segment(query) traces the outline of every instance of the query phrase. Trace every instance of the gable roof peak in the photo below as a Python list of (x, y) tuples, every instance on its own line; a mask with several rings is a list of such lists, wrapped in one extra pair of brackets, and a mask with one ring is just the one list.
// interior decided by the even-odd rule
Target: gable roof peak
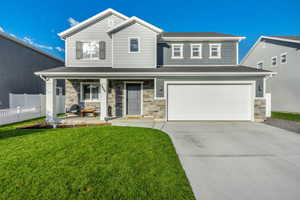
[(119, 30), (120, 30), (125, 27), (129, 24), (133, 22), (136, 22), (154, 31), (154, 32), (161, 33), (163, 32), (163, 30), (143, 20), (135, 16), (133, 16), (131, 17), (125, 21), (108, 30), (107, 33), (112, 34), (110, 33), (117, 32)]
[(92, 23), (105, 16), (111, 14), (113, 14), (119, 17), (124, 19), (125, 20), (129, 19), (130, 18), (126, 16), (111, 8), (109, 8), (91, 17), (76, 25), (58, 34), (62, 39), (64, 39), (70, 34), (86, 26), (87, 26)]

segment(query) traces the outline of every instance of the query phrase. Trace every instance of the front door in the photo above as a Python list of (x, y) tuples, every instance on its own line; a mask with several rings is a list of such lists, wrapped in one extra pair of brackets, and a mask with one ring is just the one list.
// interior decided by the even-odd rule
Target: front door
[(129, 115), (141, 115), (141, 84), (139, 83), (127, 83), (126, 86), (127, 90), (126, 91), (126, 114)]

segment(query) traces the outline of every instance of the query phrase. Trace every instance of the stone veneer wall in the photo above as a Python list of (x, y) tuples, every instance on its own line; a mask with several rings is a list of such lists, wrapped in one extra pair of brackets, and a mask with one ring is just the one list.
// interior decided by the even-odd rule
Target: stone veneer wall
[[(156, 119), (164, 119), (165, 117), (165, 100), (155, 100), (154, 97), (154, 80), (141, 80), (143, 83), (143, 116), (146, 117), (150, 117)], [(110, 80), (109, 82), (108, 101), (108, 112), (109, 116), (114, 117), (119, 117), (124, 116), (124, 107), (125, 99), (124, 101), (125, 96), (124, 91), (124, 81), (126, 80)]]
[(266, 118), (266, 99), (255, 99), (254, 108), (254, 115), (255, 121), (264, 121)]
[(88, 109), (94, 109), (100, 112), (100, 102), (80, 102), (80, 83), (83, 82), (99, 82), (99, 80), (89, 80), (71, 79), (67, 79), (65, 83), (65, 94), (66, 98), (65, 103), (66, 109), (69, 109), (72, 105), (77, 104), (81, 106), (81, 108)]

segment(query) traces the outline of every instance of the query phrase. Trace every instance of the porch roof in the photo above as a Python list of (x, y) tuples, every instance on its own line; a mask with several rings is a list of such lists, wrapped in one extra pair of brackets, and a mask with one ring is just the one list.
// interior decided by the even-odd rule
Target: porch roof
[(36, 72), (34, 74), (49, 77), (62, 76), (66, 77), (75, 76), (97, 76), (101, 77), (112, 76), (177, 76), (189, 76), (212, 75), (252, 75), (256, 76), (277, 74), (271, 71), (250, 67), (239, 65), (232, 65), (230, 66), (173, 66), (153, 68), (123, 68), (101, 67), (67, 67), (63, 66), (55, 68), (49, 69), (42, 71)]

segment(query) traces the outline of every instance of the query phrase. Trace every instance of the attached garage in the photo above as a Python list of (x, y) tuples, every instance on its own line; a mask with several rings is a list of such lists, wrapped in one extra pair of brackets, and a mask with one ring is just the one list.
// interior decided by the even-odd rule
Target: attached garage
[(170, 120), (241, 120), (250, 121), (254, 120), (253, 112), (254, 108), (254, 83), (250, 82), (246, 82), (244, 83), (170, 83), (166, 84), (167, 90), (167, 119)]

